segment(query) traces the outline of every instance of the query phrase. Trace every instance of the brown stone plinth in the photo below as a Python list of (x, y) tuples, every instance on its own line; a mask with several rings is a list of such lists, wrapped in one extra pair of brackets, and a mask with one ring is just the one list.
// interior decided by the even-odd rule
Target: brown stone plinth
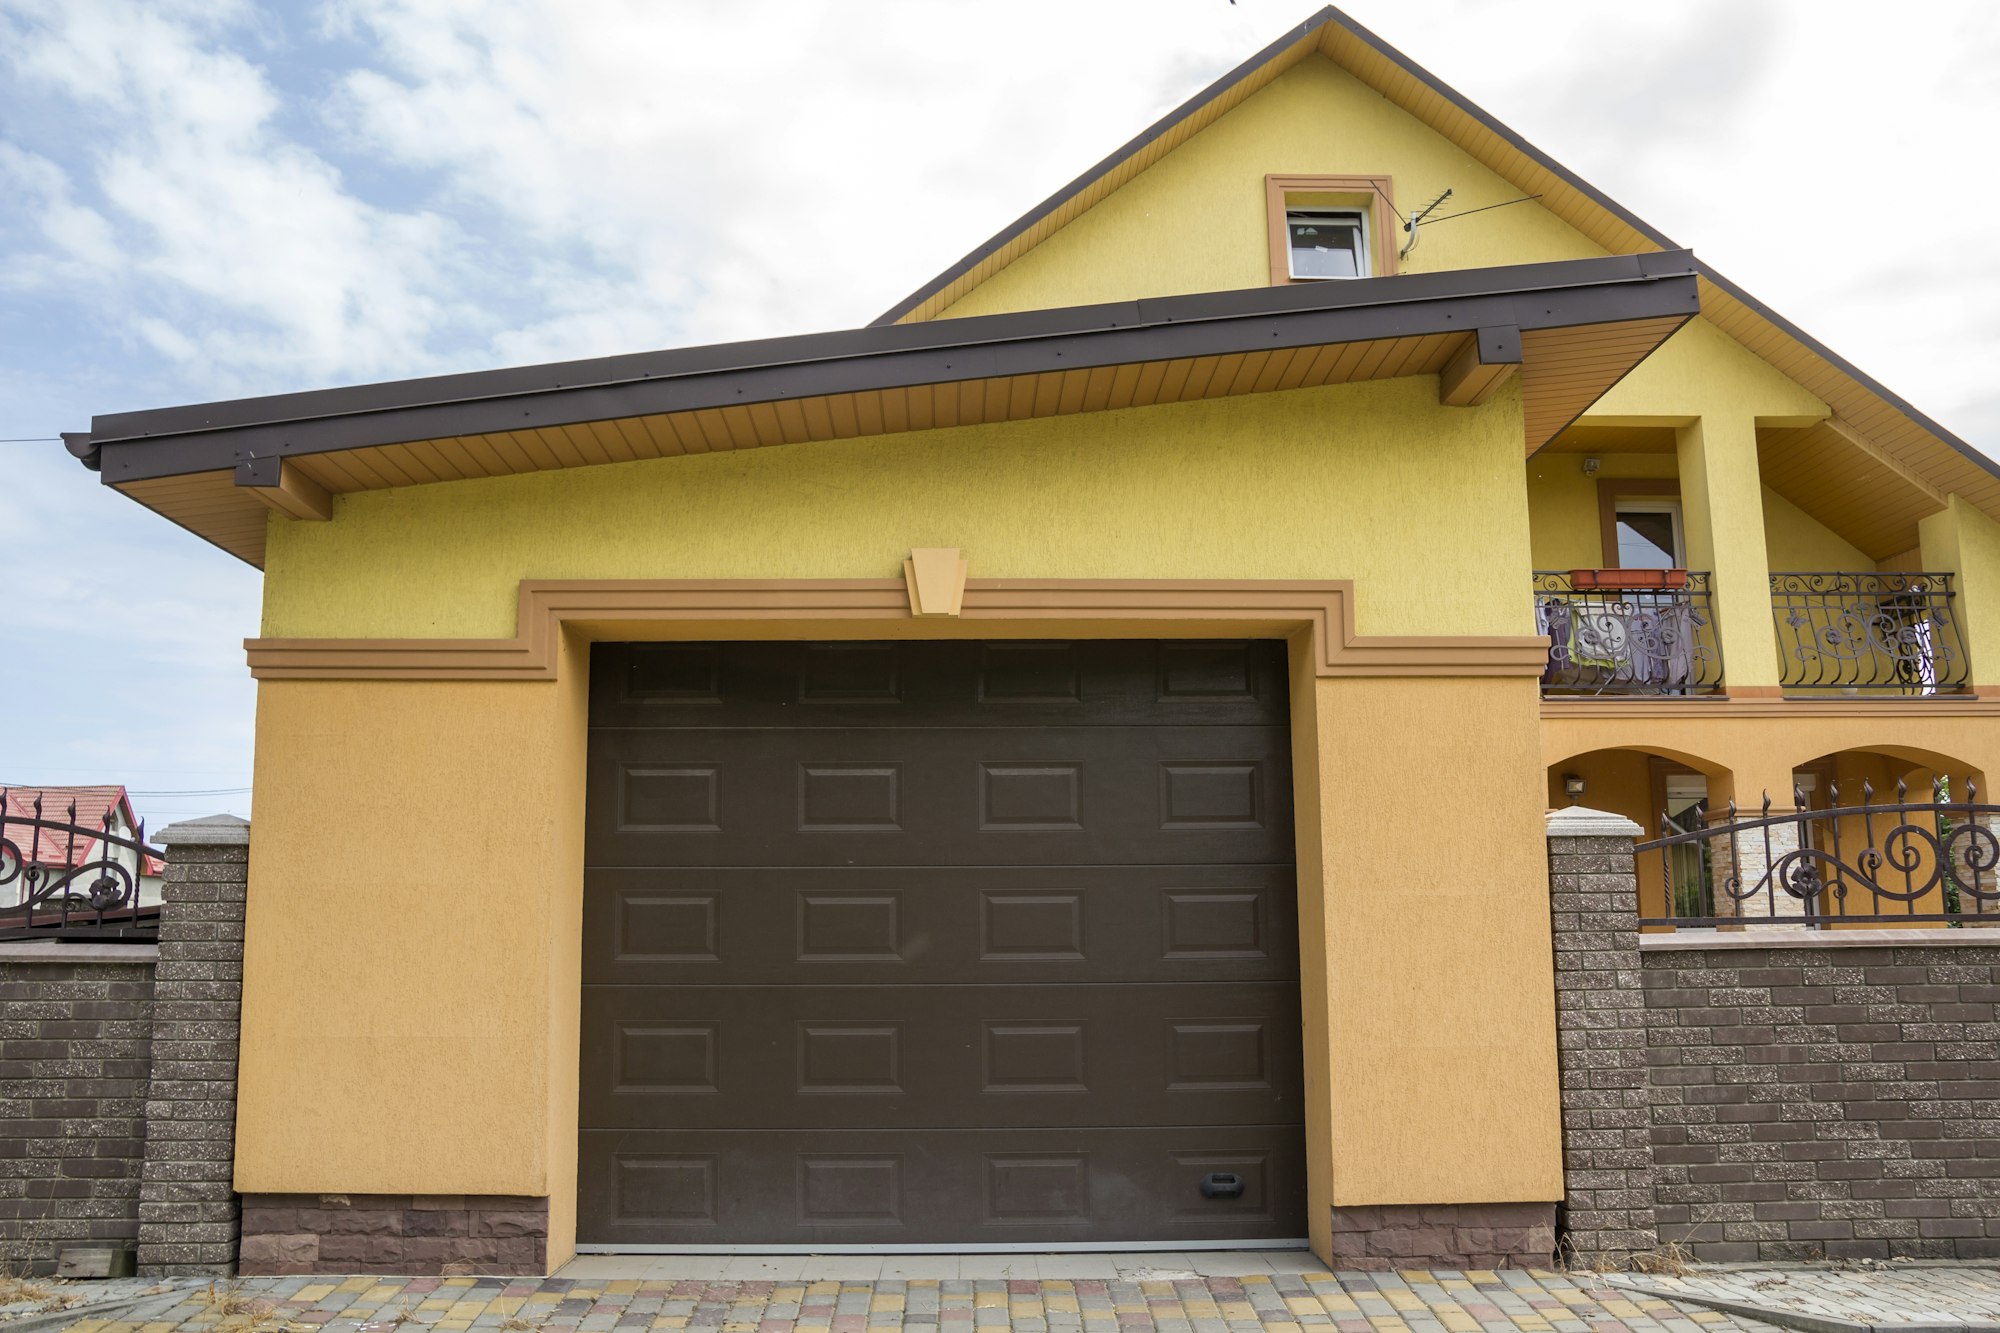
[(1332, 1258), (1335, 1268), (1351, 1270), (1449, 1269), (1480, 1270), (1513, 1267), (1548, 1267), (1555, 1247), (1555, 1202), (1355, 1206), (1332, 1208)]
[(245, 1275), (344, 1273), (539, 1275), (546, 1271), (548, 1200), (538, 1197), (327, 1194), (244, 1194), (239, 1269)]

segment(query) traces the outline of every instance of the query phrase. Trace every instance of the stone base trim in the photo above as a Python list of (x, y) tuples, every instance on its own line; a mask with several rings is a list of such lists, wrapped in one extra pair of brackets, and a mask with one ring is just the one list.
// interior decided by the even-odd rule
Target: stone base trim
[(242, 1275), (389, 1273), (418, 1276), (449, 1275), (542, 1275), (546, 1270), (549, 1201), (544, 1197), (332, 1194), (247, 1194), (242, 1197), (242, 1236), (239, 1262)]
[(1555, 1202), (1353, 1206), (1332, 1208), (1332, 1263), (1336, 1269), (1353, 1270), (1545, 1268), (1551, 1265), (1555, 1243)]

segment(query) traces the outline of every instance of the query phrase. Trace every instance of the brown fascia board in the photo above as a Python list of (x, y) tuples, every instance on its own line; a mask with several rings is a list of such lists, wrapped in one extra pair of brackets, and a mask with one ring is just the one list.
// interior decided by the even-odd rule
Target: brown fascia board
[[(1412, 59), (1334, 6), (1327, 6), (1189, 99), (879, 317), (875, 325), (891, 325), (971, 271), (1136, 154), (1288, 50), (1332, 24), (1406, 71), (1466, 116), (1584, 196), (1664, 252), (1682, 249), (1676, 242), (1530, 142)], [(2000, 465), (1710, 266), (1697, 260), (1698, 274), (1991, 475), (2000, 476)]]
[(1692, 255), (1671, 252), (1202, 294), (827, 333), (343, 388), (95, 417), (88, 445), (106, 485), (232, 468), (244, 461), (853, 392), (1506, 326), (1527, 330), (1696, 314), (1700, 300)]

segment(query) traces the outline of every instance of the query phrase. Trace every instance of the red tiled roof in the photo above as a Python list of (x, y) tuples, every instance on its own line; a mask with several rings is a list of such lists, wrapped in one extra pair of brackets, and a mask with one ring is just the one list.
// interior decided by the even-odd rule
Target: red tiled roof
[[(124, 785), (17, 787), (0, 790), (0, 829), (31, 863), (65, 868), (89, 863), (97, 854), (98, 838), (79, 834), (72, 847), (66, 832), (41, 828), (38, 846), (34, 827), (14, 827), (13, 821), (34, 819), (36, 798), (40, 798), (42, 820), (70, 823), (72, 801), (75, 809), (74, 823), (83, 830), (102, 830), (107, 812), (116, 812), (117, 826), (113, 836), (131, 838), (137, 823)], [(155, 877), (164, 873), (164, 861), (149, 854), (142, 874)]]

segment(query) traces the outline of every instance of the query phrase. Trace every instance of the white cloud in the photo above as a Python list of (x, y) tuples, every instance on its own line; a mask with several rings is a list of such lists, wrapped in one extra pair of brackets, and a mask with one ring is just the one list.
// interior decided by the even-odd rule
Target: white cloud
[[(76, 122), (98, 132), (65, 168), (13, 146), (0, 165), (31, 174), (48, 214), (44, 279), (91, 287), (144, 343), (185, 366), (202, 391), (237, 390), (278, 375), (295, 380), (392, 376), (432, 362), (431, 338), (457, 317), (447, 293), (460, 278), (457, 229), (440, 215), (389, 211), (357, 198), (330, 163), (275, 127), (285, 100), (255, 63), (222, 42), (245, 35), (229, 25), (230, 7), (155, 5), (119, 0), (70, 0), (60, 5), (9, 5), (0, 36), (14, 77), (70, 101)], [(86, 189), (100, 201), (93, 209), (71, 201)]]

